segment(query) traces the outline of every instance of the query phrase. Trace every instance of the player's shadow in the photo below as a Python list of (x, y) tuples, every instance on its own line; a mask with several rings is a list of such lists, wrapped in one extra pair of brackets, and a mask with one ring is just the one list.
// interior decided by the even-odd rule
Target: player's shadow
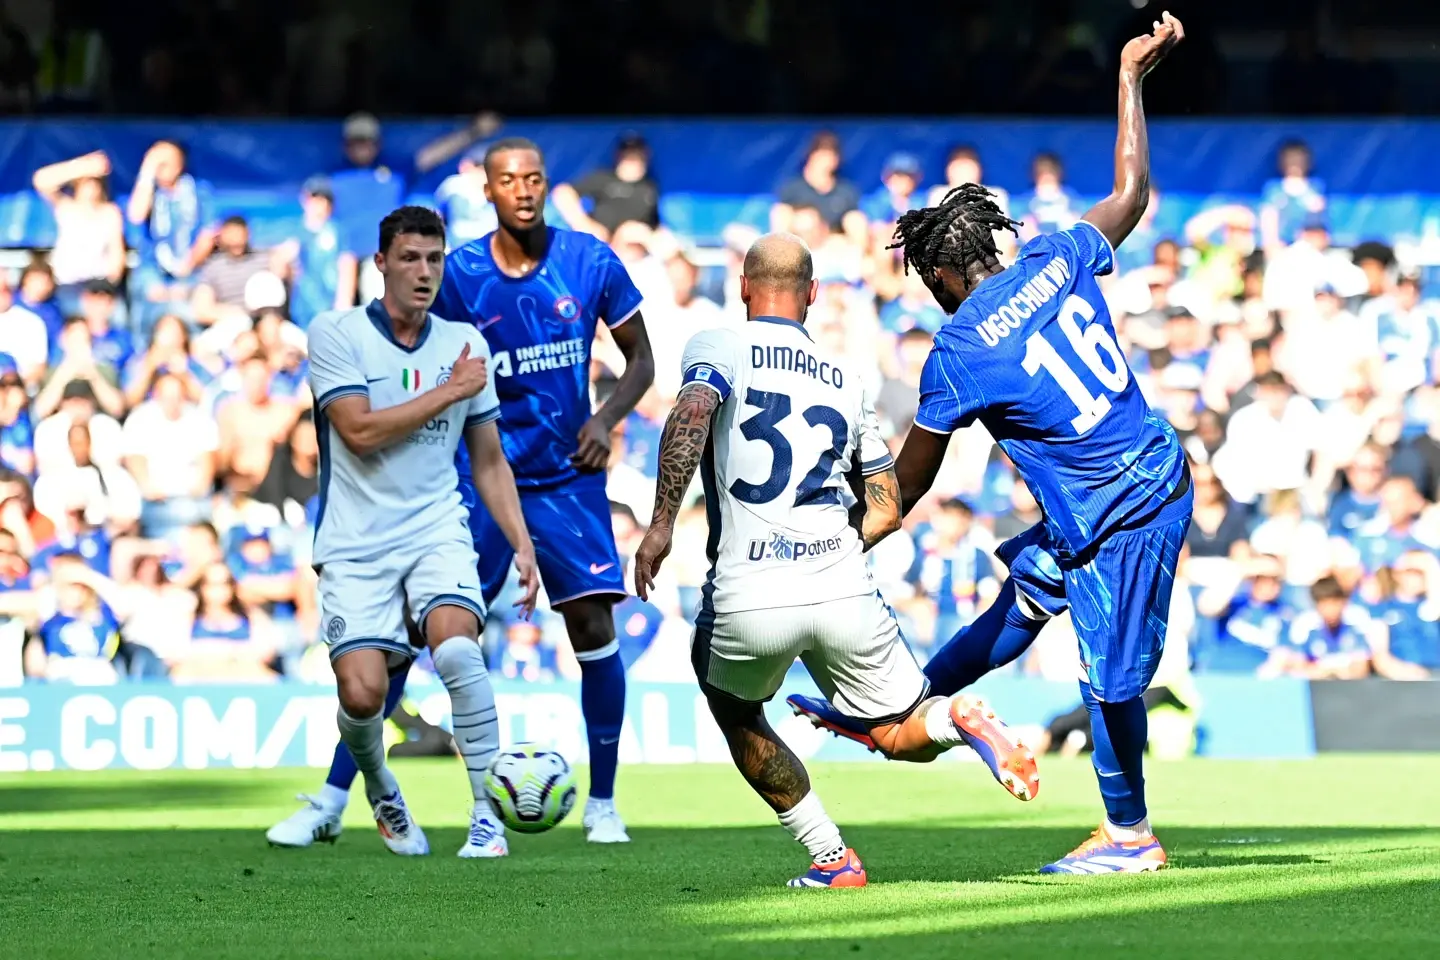
[(25, 813), (141, 810), (163, 804), (164, 808), (189, 807), (243, 806), (274, 801), (274, 783), (244, 780), (233, 776), (207, 777), (201, 772), (182, 779), (169, 779), (160, 784), (141, 778), (117, 782), (100, 780), (81, 783), (50, 783), (41, 778), (18, 779), (0, 786), (0, 815)]

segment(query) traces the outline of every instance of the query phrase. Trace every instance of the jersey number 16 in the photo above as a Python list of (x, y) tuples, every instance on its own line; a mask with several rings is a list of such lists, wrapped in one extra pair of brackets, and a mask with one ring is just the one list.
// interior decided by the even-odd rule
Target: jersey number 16
[[(1122, 353), (1112, 337), (1100, 323), (1090, 323), (1095, 317), (1095, 308), (1081, 296), (1071, 294), (1061, 305), (1057, 321), (1074, 353), (1108, 392), (1119, 394), (1129, 383), (1129, 370)], [(1027, 340), (1021, 367), (1033, 378), (1042, 368), (1053, 378), (1079, 412), (1070, 422), (1077, 435), (1087, 434), (1110, 410), (1113, 404), (1107, 395), (1092, 395), (1079, 376), (1053, 345), (1037, 329)], [(1082, 328), (1078, 318), (1083, 318), (1087, 324)]]

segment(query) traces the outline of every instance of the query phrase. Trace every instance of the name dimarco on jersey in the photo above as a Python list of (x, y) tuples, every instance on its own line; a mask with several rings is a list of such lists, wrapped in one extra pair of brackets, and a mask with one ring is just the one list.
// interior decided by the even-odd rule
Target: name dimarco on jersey
[(997, 310), (974, 328), (987, 346), (994, 347), (1014, 329), (1019, 329), (1025, 319), (1030, 317), (1057, 294), (1070, 279), (1070, 267), (1061, 257), (1055, 257), (1042, 270), (1016, 292), (1007, 303), (999, 306)]
[(751, 344), (752, 368), (759, 369), (766, 368), (801, 373), (838, 389), (842, 388), (844, 380), (842, 370), (826, 361), (820, 360), (803, 350), (782, 346), (764, 346)]
[(493, 358), (496, 375), (501, 376), (522, 375), (534, 372), (561, 369), (579, 364), (585, 361), (586, 345), (583, 338), (573, 338), (552, 343), (544, 343), (518, 348), (513, 351), (513, 366), (512, 370), (512, 351), (502, 351), (495, 353)]

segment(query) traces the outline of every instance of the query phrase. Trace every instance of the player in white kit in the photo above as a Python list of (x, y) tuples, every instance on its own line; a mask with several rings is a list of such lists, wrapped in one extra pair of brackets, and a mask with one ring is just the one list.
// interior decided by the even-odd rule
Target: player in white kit
[(320, 491), (313, 560), (319, 572), (322, 623), (338, 685), (340, 733), (363, 776), (380, 835), (392, 853), (414, 855), (429, 853), (426, 838), (411, 816), (385, 760), (383, 707), (391, 670), (406, 669), (416, 652), (407, 639), (407, 613), (432, 652), (433, 662), (451, 697), (455, 742), (469, 772), (474, 800), (471, 827), (461, 857), (496, 857), (509, 852), (503, 829), (483, 790), (484, 773), (500, 745), (495, 703), (478, 637), (485, 610), (465, 508), (456, 487), (455, 458), (462, 437), (468, 448), (478, 495), (514, 548), (527, 616), (538, 591), (534, 553), (496, 427), (500, 408), (486, 368), (490, 355), (484, 338), (469, 325), (446, 322), (428, 314), (443, 273), (446, 230), (435, 212), (419, 207), (401, 207), (382, 220), (376, 264), (385, 280), (384, 296), (366, 306), (319, 316), (309, 330), (310, 372), (320, 453)]
[(684, 385), (663, 431), (655, 512), (635, 561), (637, 593), (645, 599), (659, 565), (669, 553), (673, 524), (697, 465), (701, 470), (710, 527), (708, 551), (712, 566), (702, 596), (691, 655), (697, 677), (739, 770), (815, 860), (806, 874), (789, 882), (796, 887), (850, 887), (866, 885), (865, 869), (813, 792), (803, 764), (776, 735), (762, 712), (797, 656), (836, 707), (868, 723), (875, 746), (891, 758), (924, 762), (963, 742), (975, 748), (1009, 792), (1025, 801), (1039, 789), (1035, 760), (979, 698), (962, 694), (949, 700), (929, 697), (929, 685), (870, 575), (863, 553), (900, 526), (898, 483), (888, 448), (880, 434), (870, 393), (849, 365), (812, 342), (802, 323), (817, 291), (809, 249), (795, 236), (774, 233), (758, 240), (746, 255), (740, 289), (749, 320), (741, 329), (713, 329), (694, 336), (682, 360)]

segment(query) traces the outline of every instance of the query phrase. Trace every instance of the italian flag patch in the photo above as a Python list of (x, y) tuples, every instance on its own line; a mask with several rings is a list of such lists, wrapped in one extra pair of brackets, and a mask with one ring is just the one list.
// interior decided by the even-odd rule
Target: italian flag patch
[(406, 368), (401, 371), (400, 377), (402, 385), (406, 392), (418, 394), (422, 391), (420, 371), (415, 368)]

